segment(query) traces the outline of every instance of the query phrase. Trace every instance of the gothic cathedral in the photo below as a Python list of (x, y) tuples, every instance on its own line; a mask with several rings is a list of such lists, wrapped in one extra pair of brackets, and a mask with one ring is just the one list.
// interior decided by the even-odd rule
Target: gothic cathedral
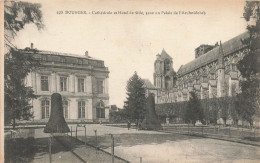
[(221, 42), (214, 45), (209, 45), (203, 44), (195, 49), (195, 59), (186, 64), (181, 66), (177, 72), (174, 71), (173, 66), (173, 61), (171, 56), (163, 49), (161, 54), (157, 54), (157, 57), (154, 64), (154, 85), (157, 89), (156, 102), (157, 104), (164, 103), (169, 103), (189, 100), (189, 95), (191, 91), (195, 91), (197, 95), (200, 99), (229, 96), (233, 96), (240, 91), (239, 82), (242, 78), (237, 68), (237, 64), (239, 60), (243, 59), (245, 52), (249, 49), (241, 42), (249, 37), (249, 33), (245, 32), (227, 41), (222, 44)]

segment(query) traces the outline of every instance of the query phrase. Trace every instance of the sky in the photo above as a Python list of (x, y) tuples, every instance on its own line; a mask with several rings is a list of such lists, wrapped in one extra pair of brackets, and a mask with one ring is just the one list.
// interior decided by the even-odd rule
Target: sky
[[(215, 44), (218, 40), (224, 42), (246, 31), (246, 21), (242, 18), (245, 1), (235, 0), (213, 0), (209, 1), (203, 0), (174, 0), (170, 1), (164, 0), (124, 0), (113, 0), (109, 1), (101, 0), (66, 0), (40, 1), (34, 0), (33, 3), (42, 3), (43, 21), (45, 28), (39, 32), (34, 24), (26, 25), (24, 29), (18, 33), (13, 43), (19, 48), (29, 47), (31, 43), (34, 43), (34, 47), (40, 50), (44, 50), (77, 54), (82, 55), (87, 51), (91, 57), (104, 60), (105, 66), (109, 68), (109, 85), (110, 105), (116, 104), (119, 107), (123, 107), (126, 96), (126, 87), (127, 81), (136, 71), (139, 76), (145, 79), (149, 79), (153, 83), (154, 62), (157, 54), (164, 49), (173, 59), (173, 65), (175, 72), (182, 66), (195, 58), (194, 50), (201, 44)], [(124, 11), (133, 12), (133, 14), (65, 14), (65, 11), (85, 11), (89, 13), (101, 11), (111, 12)], [(174, 14), (146, 15), (146, 12), (161, 12), (166, 12), (179, 13), (193, 11), (198, 11), (203, 14), (190, 15), (192, 14)], [(63, 11), (63, 14), (57, 14), (57, 11)], [(145, 14), (134, 14), (142, 12)]]

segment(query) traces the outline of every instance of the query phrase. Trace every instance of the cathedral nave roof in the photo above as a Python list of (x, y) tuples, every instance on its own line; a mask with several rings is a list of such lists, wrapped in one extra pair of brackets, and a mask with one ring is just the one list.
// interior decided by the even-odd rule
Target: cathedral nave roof
[[(218, 59), (219, 53), (219, 46), (213, 49), (205, 54), (204, 54), (197, 58), (186, 64), (181, 66), (178, 71), (177, 74), (181, 76), (194, 70), (198, 68), (208, 64)], [(240, 41), (242, 40), (249, 37), (249, 33), (245, 32), (223, 43), (222, 45), (224, 53), (224, 57), (225, 56), (236, 51), (245, 47), (245, 45)]]

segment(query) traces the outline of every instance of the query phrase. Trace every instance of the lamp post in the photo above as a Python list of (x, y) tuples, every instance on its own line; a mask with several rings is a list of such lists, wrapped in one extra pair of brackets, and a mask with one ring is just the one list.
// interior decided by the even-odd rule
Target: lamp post
[(110, 134), (111, 136), (111, 153), (112, 159), (112, 163), (114, 163), (114, 138), (112, 134)]
[(49, 138), (49, 143), (48, 141), (49, 147), (49, 162), (52, 163), (52, 155), (51, 148), (52, 144), (51, 135)]
[(94, 130), (95, 134), (95, 141), (96, 151), (96, 155), (97, 153), (97, 130), (98, 129)]

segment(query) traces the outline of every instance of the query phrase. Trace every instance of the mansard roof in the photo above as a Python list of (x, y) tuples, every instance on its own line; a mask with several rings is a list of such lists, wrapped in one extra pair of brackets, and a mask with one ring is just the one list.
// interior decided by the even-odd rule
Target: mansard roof
[(65, 56), (79, 58), (83, 58), (91, 60), (94, 60), (101, 61), (101, 60), (88, 56), (76, 54), (68, 53), (57, 52), (51, 51), (42, 50), (34, 49), (26, 48), (24, 49), (19, 49), (19, 51), (27, 53), (33, 53), (47, 55), (52, 55)]
[[(198, 68), (208, 64), (218, 59), (219, 53), (219, 46), (218, 46), (213, 49), (205, 54), (204, 54), (197, 58), (186, 64), (181, 66), (178, 71), (177, 74), (181, 76), (193, 71)], [(245, 32), (223, 43), (222, 45), (224, 53), (224, 56), (228, 55), (245, 47), (245, 45), (240, 41), (242, 40), (249, 37), (249, 33)]]
[[(30, 48), (28, 47), (24, 49), (18, 49), (21, 53), (34, 55), (35, 59), (41, 60), (42, 64), (46, 66), (53, 66), (60, 67), (65, 68), (63, 67), (69, 68), (67, 67), (76, 68), (91, 68), (91, 66), (94, 68), (99, 68), (95, 70), (109, 72), (107, 67), (105, 67), (104, 62), (103, 60), (96, 59), (89, 56), (87, 52), (86, 51), (85, 55), (80, 55), (68, 53), (55, 52), (51, 51), (39, 50), (34, 48)], [(44, 58), (43, 60), (43, 56), (46, 56), (45, 60)], [(65, 60), (63, 61), (62, 62), (62, 57)]]

